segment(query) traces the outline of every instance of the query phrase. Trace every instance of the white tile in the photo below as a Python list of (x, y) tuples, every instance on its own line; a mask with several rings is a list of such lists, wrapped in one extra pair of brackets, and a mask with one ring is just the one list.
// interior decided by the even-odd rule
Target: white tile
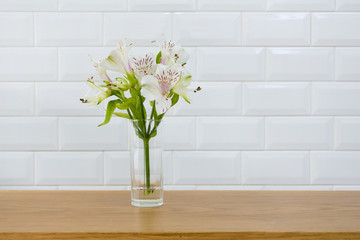
[(0, 81), (50, 81), (57, 80), (57, 50), (54, 48), (0, 48)]
[(270, 11), (333, 11), (335, 8), (335, 0), (268, 0), (268, 8), (266, 8)]
[(25, 152), (0, 152), (0, 185), (30, 185), (34, 184), (34, 158), (33, 153)]
[(105, 185), (129, 185), (130, 183), (130, 153), (128, 152), (106, 152), (104, 155), (104, 161), (105, 181)]
[(35, 13), (35, 41), (36, 45), (47, 46), (75, 46), (98, 45), (102, 44), (102, 13)]
[(0, 103), (7, 103), (0, 105), (0, 115), (32, 115), (34, 112), (34, 90), (35, 88), (33, 83), (0, 83)]
[(252, 185), (244, 186), (228, 185), (215, 185), (213, 186), (198, 186), (197, 185), (196, 190), (204, 190), (209, 191), (207, 190), (225, 191), (229, 191), (227, 190), (233, 191), (231, 190), (238, 191), (254, 191), (263, 190), (264, 188), (264, 186), (260, 186)]
[(360, 70), (359, 66), (360, 58), (360, 48), (353, 48), (349, 47), (351, 48), (336, 48), (336, 60), (335, 64), (336, 68), (336, 80), (355, 81), (360, 81)]
[(78, 48), (70, 47), (68, 48), (59, 48), (59, 79), (62, 81), (84, 81), (92, 76), (100, 80), (97, 76), (96, 71), (89, 55), (96, 61), (100, 59), (105, 59), (113, 48), (102, 48), (86, 47)]
[(42, 118), (30, 117), (5, 117), (0, 119), (0, 150), (57, 150), (57, 118), (40, 117)]
[(61, 150), (127, 150), (127, 120), (114, 116), (113, 116), (110, 122), (104, 126), (98, 127), (104, 120), (104, 117), (67, 117), (59, 119), (59, 145)]
[(333, 125), (332, 118), (328, 117), (275, 117), (273, 118), (267, 118), (266, 123), (266, 139), (267, 149), (282, 150), (308, 150), (312, 149), (316, 150), (327, 149), (331, 149), (333, 140)]
[(360, 24), (360, 13), (312, 13), (312, 44), (319, 46), (360, 46), (360, 28), (358, 27)]
[(98, 11), (96, 12), (103, 11), (127, 11), (127, 1), (125, 0), (59, 0), (59, 10), (62, 11)]
[(306, 152), (289, 152), (285, 151), (281, 152), (243, 152), (242, 159), (242, 165), (243, 183), (246, 184), (309, 184), (309, 154)]
[(181, 117), (175, 118), (171, 117), (169, 118), (165, 118), (163, 122), (161, 123), (163, 132), (162, 134), (163, 138), (163, 145), (164, 149), (169, 150), (190, 150), (196, 148), (196, 137), (195, 118), (191, 118)]
[(360, 176), (359, 172), (360, 166), (360, 152), (311, 152), (311, 179), (313, 184), (360, 184)]
[(360, 11), (360, 4), (359, 0), (336, 0), (336, 10), (339, 11)]
[(224, 47), (222, 48), (198, 48), (198, 80), (212, 81), (241, 80), (265, 80), (265, 53), (264, 48), (230, 48)]
[(163, 151), (162, 158), (162, 164), (163, 180), (163, 184), (169, 185), (167, 184), (173, 184), (173, 152), (171, 151)]
[(173, 152), (174, 164), (174, 174), (175, 184), (202, 184), (207, 185), (212, 184), (216, 185), (231, 184), (240, 184), (240, 152), (224, 152), (210, 151), (206, 152), (202, 151), (192, 152), (184, 152)]
[(219, 116), (228, 115), (241, 115), (241, 83), (210, 83), (198, 82), (193, 85), (196, 86), (201, 86), (202, 90), (194, 94), (191, 104), (189, 104), (183, 100), (179, 100), (178, 104), (174, 106), (174, 110), (173, 111), (175, 115), (193, 115), (197, 116), (206, 115), (221, 115)]
[(37, 190), (58, 190), (58, 187), (56, 186), (0, 186), (0, 190)]
[(296, 186), (277, 185), (273, 185), (275, 186), (268, 185), (270, 186), (265, 186), (264, 190), (269, 191), (267, 190), (274, 191), (331, 191), (333, 190), (333, 186), (331, 185), (305, 185)]
[(225, 149), (229, 150), (250, 149), (264, 149), (264, 118), (254, 118), (248, 117), (244, 118), (238, 117), (203, 117), (198, 119), (197, 129), (198, 137), (198, 149), (221, 150)]
[[(105, 185), (130, 185), (130, 152), (105, 152), (105, 161), (104, 165), (105, 171)], [(163, 170), (163, 180), (164, 184), (173, 184), (173, 177), (172, 166), (173, 168), (172, 159), (172, 152), (168, 151), (164, 151), (162, 157), (163, 167), (162, 172)]]
[(314, 114), (321, 115), (360, 115), (360, 105), (358, 104), (360, 101), (360, 83), (355, 83), (350, 82), (346, 83), (313, 83), (312, 108)]
[(241, 42), (241, 13), (176, 13), (173, 17), (173, 37), (174, 41), (180, 44), (185, 45), (199, 46), (204, 45), (216, 46), (223, 45), (239, 45)]
[(129, 10), (132, 11), (173, 11), (177, 12), (182, 11), (195, 11), (196, 9), (196, 0), (158, 0), (154, 1), (142, 0), (132, 0), (130, 1), (129, 2)]
[(57, 0), (0, 0), (0, 11), (57, 11)]
[(335, 148), (341, 150), (360, 150), (360, 118), (358, 117), (338, 117), (340, 118), (335, 118)]
[(103, 185), (103, 154), (99, 152), (42, 152), (36, 154), (37, 163), (36, 170), (37, 175), (36, 180), (37, 185)]
[(171, 36), (171, 15), (168, 13), (105, 13), (104, 18), (104, 27), (105, 45), (116, 45), (121, 40), (126, 37), (128, 42), (135, 42), (139, 47), (140, 45), (153, 46), (150, 41), (156, 40), (160, 40), (164, 37), (170, 40)]
[(106, 104), (101, 103), (100, 105), (96, 106), (90, 106), (87, 104), (82, 103), (79, 99), (81, 98), (85, 98), (87, 91), (88, 93), (89, 87), (85, 81), (78, 83), (36, 83), (36, 111), (38, 115), (101, 115), (105, 115)]
[(243, 17), (244, 21), (243, 26), (243, 34), (244, 45), (253, 45), (260, 46), (264, 45), (269, 46), (280, 46), (309, 45), (310, 41), (310, 17), (309, 13), (244, 13)]
[(130, 186), (58, 186), (58, 190), (77, 191), (120, 191), (128, 191), (130, 190)]
[(184, 66), (187, 71), (191, 74), (194, 81), (195, 81), (198, 79), (197, 74), (197, 63), (198, 65), (197, 56), (197, 52), (196, 48), (190, 47), (184, 47), (184, 50), (189, 54), (189, 58), (185, 66)]
[(334, 71), (334, 52), (332, 48), (269, 48), (267, 51), (267, 69), (266, 74), (268, 80), (301, 81), (319, 81), (323, 80), (330, 81), (334, 79), (333, 73)]
[(198, 7), (199, 11), (264, 11), (266, 8), (266, 0), (198, 0)]
[(168, 190), (172, 191), (173, 190), (177, 191), (179, 190), (183, 191), (184, 190), (190, 191), (188, 190), (196, 190), (196, 186), (188, 185), (181, 186), (177, 185), (165, 185), (164, 188), (164, 190), (168, 191)]
[(360, 185), (335, 185), (334, 188), (335, 191), (360, 191)]
[(310, 83), (246, 83), (243, 85), (244, 99), (244, 114), (247, 115), (305, 115), (310, 113)]
[[(32, 45), (33, 43), (33, 13), (0, 13), (0, 33), (1, 31), (0, 40), (0, 46)], [(1, 1), (0, 3), (0, 10), (1, 8)]]

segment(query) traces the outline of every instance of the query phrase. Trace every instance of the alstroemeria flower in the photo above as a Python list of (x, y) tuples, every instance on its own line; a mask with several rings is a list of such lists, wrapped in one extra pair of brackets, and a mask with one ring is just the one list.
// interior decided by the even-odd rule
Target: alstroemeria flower
[(181, 73), (175, 65), (167, 66), (162, 64), (158, 64), (156, 71), (154, 75), (148, 75), (142, 78), (142, 85), (141, 94), (145, 97), (150, 101), (155, 100), (155, 104), (157, 113), (160, 114), (165, 113), (171, 106), (171, 100), (169, 96), (171, 92), (171, 90), (175, 85), (180, 78)]
[(155, 73), (156, 69), (156, 65), (153, 54), (151, 53), (146, 55), (142, 57), (133, 57), (132, 60), (132, 67), (135, 73), (135, 76), (139, 79), (141, 80), (144, 76), (148, 75), (152, 75)]
[[(110, 92), (109, 91), (105, 91), (99, 87), (93, 82), (92, 81), (88, 81), (88, 84), (90, 88), (88, 93), (86, 97), (86, 102), (90, 105), (97, 105), (103, 101), (105, 99), (110, 96)], [(91, 90), (96, 91), (97, 93), (97, 94), (89, 96), (88, 95)]]
[(192, 78), (190, 74), (186, 73), (184, 72), (186, 71), (182, 71), (181, 74), (179, 81), (176, 83), (172, 90), (175, 94), (176, 93), (182, 97), (183, 97), (189, 104), (191, 100), (190, 95), (194, 90), (194, 89), (189, 88), (190, 84), (191, 84)]
[(112, 50), (107, 58), (100, 62), (100, 66), (108, 70), (109, 70), (126, 74), (126, 73), (130, 73), (132, 72), (132, 68), (129, 59), (129, 49), (131, 45), (127, 45), (125, 41), (126, 40), (122, 40), (116, 49)]
[(166, 64), (171, 60), (177, 64), (182, 65), (184, 65), (187, 61), (189, 57), (188, 53), (181, 47), (177, 45), (171, 41), (167, 41), (165, 40), (163, 46), (162, 44), (160, 48), (161, 54), (161, 59), (160, 63), (165, 64)]
[(108, 75), (105, 68), (101, 67), (100, 64), (102, 60), (96, 61), (89, 55), (89, 56), (93, 63), (97, 73), (101, 80), (106, 81), (112, 82), (111, 81), (111, 80)]

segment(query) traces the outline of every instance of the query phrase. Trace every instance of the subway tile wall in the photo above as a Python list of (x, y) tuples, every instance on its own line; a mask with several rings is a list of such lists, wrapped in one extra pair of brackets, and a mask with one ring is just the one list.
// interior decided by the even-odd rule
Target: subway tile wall
[(87, 55), (97, 59), (103, 57), (124, 37), (137, 43), (136, 53), (157, 52), (150, 40), (169, 38), (184, 46), (191, 56), (187, 66), (196, 81), (193, 86), (201, 86), (203, 90), (194, 95), (192, 105), (182, 102), (169, 112), (163, 124), (164, 134), (164, 189), (178, 190), (360, 190), (360, 0), (354, 0), (71, 0), (0, 0), (0, 189), (105, 189), (130, 189), (128, 127), (126, 120), (114, 118), (106, 127), (96, 127), (103, 121), (105, 105), (90, 107), (80, 103), (79, 99), (87, 93), (86, 79), (96, 74)]

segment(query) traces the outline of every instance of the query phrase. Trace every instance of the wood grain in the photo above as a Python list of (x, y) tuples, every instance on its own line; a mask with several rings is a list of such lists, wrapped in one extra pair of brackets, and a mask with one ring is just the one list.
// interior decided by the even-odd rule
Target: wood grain
[(360, 192), (292, 191), (171, 191), (165, 192), (165, 205), (157, 208), (138, 208), (130, 206), (130, 193), (126, 191), (0, 191), (0, 240), (17, 239), (117, 239), (185, 239), (189, 240), (202, 239), (265, 239), (269, 240), (286, 239), (294, 240), (303, 239), (360, 239)]

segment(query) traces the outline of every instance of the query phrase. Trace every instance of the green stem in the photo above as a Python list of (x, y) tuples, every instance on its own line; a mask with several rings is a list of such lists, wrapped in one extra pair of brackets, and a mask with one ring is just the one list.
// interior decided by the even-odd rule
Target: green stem
[[(139, 127), (136, 122), (132, 121), (134, 127), (137, 132), (138, 132), (143, 139), (144, 135)], [(127, 109), (128, 115), (131, 117), (129, 118), (133, 120), (133, 118), (130, 111), (128, 110), (130, 109)]]
[(151, 114), (149, 123), (147, 132), (148, 132), (149, 137), (150, 135), (150, 131), (152, 123), (152, 120), (154, 116), (155, 110), (155, 101), (153, 101), (153, 104)]
[(140, 92), (138, 94), (140, 101), (140, 106), (142, 117), (142, 123), (144, 135), (144, 137), (147, 137), (147, 132), (145, 120), (144, 106), (142, 100)]
[(147, 195), (149, 195), (151, 191), (150, 188), (150, 163), (149, 146), (149, 138), (145, 138), (143, 139), (144, 147), (144, 153), (145, 169), (146, 181), (146, 185)]

